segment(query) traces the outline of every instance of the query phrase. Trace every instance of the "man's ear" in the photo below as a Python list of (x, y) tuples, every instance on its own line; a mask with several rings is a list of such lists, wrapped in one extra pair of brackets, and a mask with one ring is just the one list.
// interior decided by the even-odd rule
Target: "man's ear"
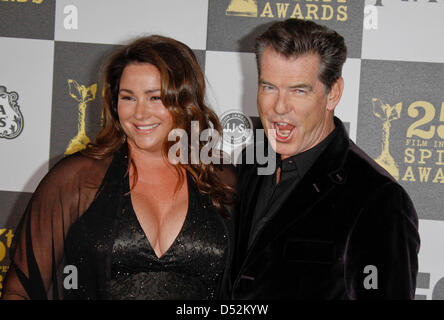
[(339, 102), (341, 98), (343, 91), (344, 85), (344, 81), (342, 77), (339, 77), (332, 86), (329, 93), (328, 92), (327, 101), (327, 110), (332, 111), (333, 111)]

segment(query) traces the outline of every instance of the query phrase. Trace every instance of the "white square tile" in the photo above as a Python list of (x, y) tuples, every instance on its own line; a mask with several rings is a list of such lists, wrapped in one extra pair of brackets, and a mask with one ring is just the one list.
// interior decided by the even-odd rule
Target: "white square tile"
[[(442, 41), (444, 37), (444, 21), (443, 17), (444, 9), (444, 1), (431, 2), (426, 0), (418, 1), (382, 0), (383, 6), (375, 6), (377, 14), (377, 29), (363, 29), (362, 54), (362, 59), (393, 60), (431, 62), (444, 62), (444, 47)], [(377, 0), (366, 0), (366, 5), (374, 5)], [(366, 16), (370, 18), (370, 13)]]
[(17, 102), (23, 116), (24, 123), (23, 130), (20, 135), (13, 139), (0, 138), (0, 148), (2, 156), (0, 158), (0, 190), (33, 192), (35, 188), (48, 169), (49, 148), (50, 142), (51, 108), (54, 45), (53, 41), (5, 38), (0, 38), (0, 47), (8, 49), (0, 51), (0, 68), (1, 72), (0, 85), (6, 87), (8, 92), (16, 92), (18, 96)]
[[(428, 300), (432, 299), (434, 295), (440, 294), (442, 298), (444, 282), (444, 253), (442, 249), (442, 236), (444, 233), (444, 221), (426, 220), (421, 219), (419, 222), (419, 231), (421, 239), (421, 246), (419, 254), (419, 272), (431, 275), (430, 276), (430, 281), (429, 288), (416, 288), (416, 295), (426, 295)], [(438, 281), (439, 283), (439, 287), (437, 287)]]
[(76, 0), (57, 0), (56, 5), (56, 16), (55, 39), (61, 41), (84, 42), (110, 44), (119, 44), (126, 43), (131, 39), (139, 36), (151, 34), (159, 34), (174, 38), (187, 44), (193, 49), (206, 49), (208, 0), (142, 0), (96, 0), (92, 1)]
[(206, 51), (206, 61), (205, 72), (208, 83), (207, 95), (209, 103), (219, 115), (226, 111), (233, 109), (239, 110), (250, 116), (257, 116), (256, 98), (257, 90), (257, 73), (254, 53), (223, 52), (217, 51)]
[(342, 75), (344, 79), (344, 89), (341, 100), (335, 110), (335, 115), (339, 117), (343, 122), (347, 122), (350, 124), (349, 133), (350, 138), (354, 141), (356, 141), (357, 129), (359, 98), (360, 77), (361, 67), (361, 60), (348, 58), (344, 66)]

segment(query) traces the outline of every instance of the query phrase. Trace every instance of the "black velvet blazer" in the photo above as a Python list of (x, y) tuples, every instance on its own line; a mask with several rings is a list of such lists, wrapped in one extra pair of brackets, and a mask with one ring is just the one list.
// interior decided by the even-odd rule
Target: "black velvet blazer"
[(234, 219), (235, 227), (235, 245), (230, 274), (225, 283), (228, 297), (235, 299), (414, 299), (418, 265), (417, 256), (419, 249), (418, 218), (409, 196), (395, 180), (350, 140), (341, 121), (335, 117), (335, 123), (340, 131), (296, 187), (280, 209), (259, 232), (251, 247), (247, 248), (250, 225), (259, 189), (263, 176), (257, 176), (258, 165), (243, 165), (239, 166), (238, 191), (241, 196)]

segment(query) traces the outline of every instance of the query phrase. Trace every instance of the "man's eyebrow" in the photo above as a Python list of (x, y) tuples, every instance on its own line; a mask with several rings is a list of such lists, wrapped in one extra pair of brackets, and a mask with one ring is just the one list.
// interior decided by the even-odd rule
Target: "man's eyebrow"
[(259, 84), (263, 84), (267, 85), (274, 86), (273, 84), (263, 79), (259, 79)]
[[(306, 89), (309, 91), (313, 91), (313, 87), (309, 84), (301, 82), (302, 83), (297, 83), (288, 87), (290, 89)], [(263, 79), (260, 79), (259, 81), (259, 85), (265, 85), (276, 86), (270, 82), (267, 81)]]
[(288, 89), (306, 89), (310, 91), (314, 90), (312, 89), (314, 88), (310, 85), (306, 83), (297, 83), (288, 87), (290, 88)]

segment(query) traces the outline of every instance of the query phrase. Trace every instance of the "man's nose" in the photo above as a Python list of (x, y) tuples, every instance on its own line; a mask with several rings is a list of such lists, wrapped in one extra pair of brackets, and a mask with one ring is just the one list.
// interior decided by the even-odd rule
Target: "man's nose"
[(290, 110), (290, 106), (288, 97), (286, 92), (280, 92), (277, 98), (277, 100), (274, 107), (274, 111), (278, 114), (285, 114), (289, 112)]

